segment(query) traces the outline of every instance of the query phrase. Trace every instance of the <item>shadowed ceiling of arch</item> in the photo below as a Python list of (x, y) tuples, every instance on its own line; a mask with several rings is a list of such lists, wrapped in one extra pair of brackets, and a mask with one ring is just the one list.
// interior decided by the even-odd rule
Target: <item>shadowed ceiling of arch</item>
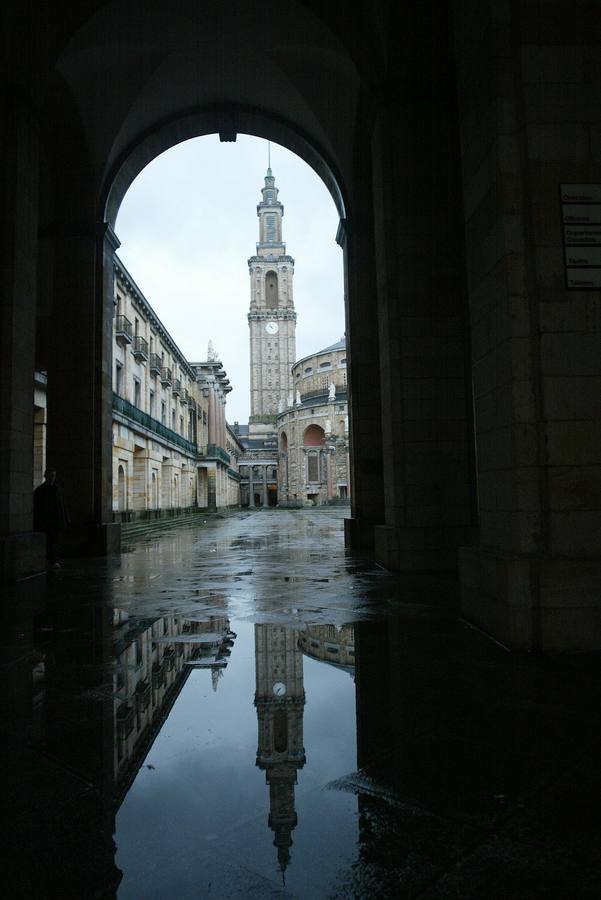
[(173, 5), (162, 0), (122, 0), (104, 5), (70, 40), (56, 66), (71, 90), (81, 116), (95, 170), (104, 176), (114, 163), (140, 136), (168, 117), (213, 104), (249, 105), (295, 125), (332, 159), (341, 173), (350, 172), (354, 140), (353, 129), (361, 80), (347, 50), (321, 20), (295, 0), (282, 0), (276, 11), (247, 0), (233, 0), (226, 4), (208, 4), (185, 0)]

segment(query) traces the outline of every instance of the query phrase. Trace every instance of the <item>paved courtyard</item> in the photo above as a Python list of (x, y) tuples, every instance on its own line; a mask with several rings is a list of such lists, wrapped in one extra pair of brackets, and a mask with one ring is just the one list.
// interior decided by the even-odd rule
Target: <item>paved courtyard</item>
[(598, 898), (601, 885), (600, 673), (596, 658), (580, 655), (550, 658), (509, 652), (457, 617), (457, 588), (451, 576), (395, 576), (344, 551), (342, 509), (266, 510), (211, 517), (133, 542), (118, 558), (66, 561), (58, 573), (28, 580), (5, 591), (2, 637), (6, 735), (3, 744), (5, 791), (10, 808), (4, 895), (11, 898), (256, 898), (447, 898), (475, 900)]

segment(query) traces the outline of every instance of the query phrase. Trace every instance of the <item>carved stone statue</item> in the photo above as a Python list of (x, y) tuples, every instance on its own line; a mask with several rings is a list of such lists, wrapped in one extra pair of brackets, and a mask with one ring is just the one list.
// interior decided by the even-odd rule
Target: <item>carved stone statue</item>
[(212, 340), (209, 340), (208, 344), (207, 357), (207, 361), (212, 362), (219, 361), (219, 356), (213, 345)]
[(334, 401), (335, 400), (336, 392), (336, 387), (334, 383), (332, 382), (329, 386), (328, 400), (330, 401)]
[(326, 434), (330, 434), (332, 430), (331, 423), (330, 419), (326, 419), (325, 423), (325, 427), (324, 429)]
[(301, 404), (301, 398), (300, 391), (297, 390), (296, 393), (296, 406), (300, 406)]

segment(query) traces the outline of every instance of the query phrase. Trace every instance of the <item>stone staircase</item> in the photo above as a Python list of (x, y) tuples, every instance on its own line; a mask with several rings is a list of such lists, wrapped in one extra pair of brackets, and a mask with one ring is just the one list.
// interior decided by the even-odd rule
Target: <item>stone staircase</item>
[(121, 523), (121, 544), (132, 543), (146, 537), (158, 536), (181, 526), (199, 524), (210, 518), (222, 518), (230, 512), (226, 509), (217, 511), (200, 510), (191, 513), (169, 517), (148, 519), (140, 519), (130, 522)]

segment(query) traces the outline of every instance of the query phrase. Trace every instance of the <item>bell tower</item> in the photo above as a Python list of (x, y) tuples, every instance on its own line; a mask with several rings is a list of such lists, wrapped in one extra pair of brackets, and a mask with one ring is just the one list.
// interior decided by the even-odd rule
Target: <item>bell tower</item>
[(274, 433), (276, 417), (280, 408), (284, 408), (288, 396), (292, 391), (291, 368), (296, 359), (295, 331), (296, 327), (296, 314), (294, 309), (293, 290), (294, 259), (287, 254), (282, 231), (284, 208), (280, 201), (272, 170), (268, 167), (261, 192), (262, 198), (257, 207), (259, 222), (259, 240), (256, 246), (256, 254), (248, 260), (250, 280), (250, 310), (248, 316), (250, 335), (250, 375), (251, 413), (249, 421), (249, 434), (254, 437), (265, 437)]

